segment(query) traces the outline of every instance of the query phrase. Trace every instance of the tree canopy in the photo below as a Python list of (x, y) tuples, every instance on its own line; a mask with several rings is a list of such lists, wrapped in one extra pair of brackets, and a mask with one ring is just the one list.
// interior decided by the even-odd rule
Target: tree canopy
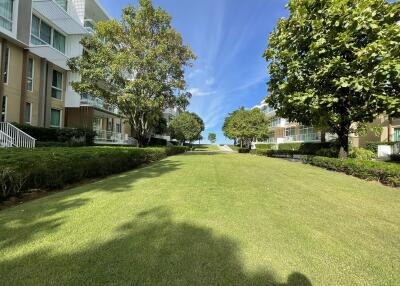
[(184, 78), (184, 71), (186, 66), (190, 66), (192, 61), (195, 57), (190, 48), (183, 44), (182, 37), (171, 25), (171, 16), (160, 8), (154, 8), (150, 0), (140, 0), (137, 7), (129, 6), (122, 11), (121, 21), (111, 20), (97, 23), (94, 34), (83, 38), (81, 42), (85, 51), (82, 57), (71, 59), (69, 65), (72, 70), (80, 73), (81, 80), (72, 84), (75, 91), (104, 99), (107, 103), (116, 105), (133, 128), (134, 136), (142, 146), (153, 133), (165, 109), (176, 107), (183, 109), (187, 106), (190, 93), (186, 91), (186, 84)]
[(225, 120), (223, 125), (223, 129), (224, 135), (228, 138), (234, 140), (239, 138), (242, 147), (244, 142), (244, 144), (249, 147), (252, 141), (256, 139), (261, 140), (268, 138), (269, 130), (269, 126), (270, 122), (262, 111), (258, 108), (247, 110), (243, 107), (229, 114), (229, 115)]
[(214, 133), (209, 133), (208, 136), (208, 140), (212, 143), (214, 144), (216, 141), (216, 134)]
[(286, 19), (281, 19), (269, 38), (269, 46), (263, 55), (269, 63), (270, 80), (268, 84), (270, 95), (266, 98), (266, 102), (277, 109), (277, 115), (306, 125), (323, 126), (338, 134), (344, 157), (348, 150), (348, 137), (355, 123), (363, 123), (372, 122), (379, 114), (400, 115), (400, 27), (397, 23), (400, 19), (400, 3), (390, 3), (384, 0), (292, 0), (287, 4), (291, 15)]
[(183, 143), (187, 141), (190, 143), (197, 140), (201, 139), (201, 133), (204, 129), (204, 125), (203, 121), (197, 114), (188, 112), (182, 112), (177, 116), (172, 119), (169, 126), (171, 137)]

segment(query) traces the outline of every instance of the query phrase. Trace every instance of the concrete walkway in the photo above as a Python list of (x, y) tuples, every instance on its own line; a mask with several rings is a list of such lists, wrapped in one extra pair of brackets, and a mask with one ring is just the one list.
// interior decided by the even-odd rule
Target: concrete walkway
[(225, 152), (232, 153), (235, 151), (231, 149), (228, 145), (223, 145), (225, 146), (218, 145), (218, 146), (220, 150), (221, 151)]

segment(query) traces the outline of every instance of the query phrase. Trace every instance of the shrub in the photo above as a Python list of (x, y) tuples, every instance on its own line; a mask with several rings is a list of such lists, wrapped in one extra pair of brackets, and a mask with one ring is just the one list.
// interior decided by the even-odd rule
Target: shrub
[(393, 162), (400, 162), (400, 154), (393, 154), (390, 156), (390, 160)]
[(339, 154), (339, 151), (335, 148), (331, 148), (327, 149), (321, 149), (315, 152), (315, 155), (318, 156), (334, 158), (338, 158)]
[(377, 161), (373, 161), (353, 159), (346, 159), (330, 158), (315, 156), (310, 156), (304, 161), (316, 166), (322, 167), (327, 169), (346, 173), (346, 174), (355, 176), (363, 179), (372, 180), (376, 180), (388, 185), (396, 187), (400, 187), (400, 165), (395, 163), (390, 163)]
[(157, 161), (171, 155), (182, 153), (186, 151), (186, 147), (175, 146), (160, 148), (109, 147), (54, 148), (39, 148), (31, 150), (21, 149), (16, 149), (0, 150), (0, 185), (1, 191), (0, 200), (12, 195), (18, 195), (31, 189), (49, 189), (60, 188), (68, 184), (78, 182), (84, 179), (104, 176), (129, 170), (142, 164)]
[(49, 141), (45, 142), (37, 141), (36, 143), (36, 147), (40, 148), (43, 147), (68, 147), (68, 143), (64, 142), (55, 142)]
[(152, 137), (150, 140), (149, 145), (150, 146), (167, 146), (168, 142), (166, 139)]
[(270, 154), (269, 150), (258, 149), (254, 149), (250, 151), (250, 153), (255, 155), (262, 156), (268, 156)]
[(379, 152), (378, 151), (378, 146), (381, 145), (393, 145), (397, 142), (369, 142), (365, 144), (367, 145), (366, 146), (365, 149), (369, 150), (375, 153)]
[(255, 144), (257, 150), (269, 150), (273, 149), (276, 144)]
[(240, 153), (250, 153), (250, 149), (248, 148), (239, 148), (238, 151)]
[(330, 142), (320, 143), (313, 143), (307, 142), (305, 143), (287, 143), (279, 144), (278, 146), (278, 150), (283, 151), (292, 151), (296, 154), (310, 155), (314, 155), (318, 150), (332, 148), (334, 147), (335, 143)]
[(93, 145), (94, 138), (97, 134), (93, 131), (88, 129), (72, 128), (48, 128), (32, 126), (27, 124), (20, 124), (12, 123), (14, 125), (40, 142), (61, 142), (66, 143), (70, 146), (79, 145), (84, 145), (89, 146)]
[(353, 147), (349, 152), (349, 158), (352, 158), (362, 160), (371, 160), (376, 158), (377, 157), (375, 152), (371, 151), (366, 149)]

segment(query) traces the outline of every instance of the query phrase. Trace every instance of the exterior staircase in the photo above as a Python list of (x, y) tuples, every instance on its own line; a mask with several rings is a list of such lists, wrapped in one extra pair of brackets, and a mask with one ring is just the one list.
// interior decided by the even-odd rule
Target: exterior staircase
[(13, 125), (7, 122), (0, 122), (0, 147), (7, 148), (15, 147), (20, 148), (35, 148), (36, 139), (27, 134)]

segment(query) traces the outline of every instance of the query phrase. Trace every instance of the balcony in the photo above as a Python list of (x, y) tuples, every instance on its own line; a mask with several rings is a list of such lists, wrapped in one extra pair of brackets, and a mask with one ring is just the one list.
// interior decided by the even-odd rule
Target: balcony
[(311, 133), (309, 134), (305, 134), (286, 136), (284, 137), (284, 141), (285, 143), (296, 142), (319, 142), (321, 141), (321, 137), (319, 133)]
[(92, 97), (93, 96), (87, 95), (81, 95), (81, 99), (80, 104), (82, 106), (90, 106), (109, 112), (118, 115), (120, 114), (119, 110), (117, 107), (110, 105), (106, 103), (101, 99)]
[(127, 136), (129, 135), (116, 132), (99, 129), (95, 129), (96, 135), (94, 139), (94, 143), (96, 144), (103, 145), (132, 145), (137, 146), (137, 141), (133, 138)]
[(51, 45), (47, 44), (39, 45), (31, 44), (30, 47), (30, 51), (34, 54), (42, 58), (44, 58), (65, 70), (69, 70), (69, 68), (67, 64), (68, 57), (64, 54), (51, 46)]
[(59, 29), (66, 34), (71, 35), (78, 35), (87, 34), (87, 31), (79, 21), (72, 16), (59, 4), (53, 0), (33, 0), (32, 5), (34, 11), (44, 18), (49, 21), (53, 24)]

